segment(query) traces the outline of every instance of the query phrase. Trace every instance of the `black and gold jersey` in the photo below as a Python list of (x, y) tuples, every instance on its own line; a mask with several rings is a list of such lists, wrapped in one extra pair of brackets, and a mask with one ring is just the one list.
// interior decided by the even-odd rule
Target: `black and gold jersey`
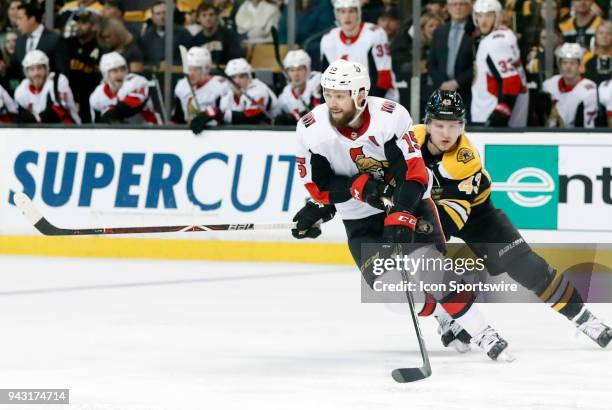
[(437, 205), (444, 231), (447, 236), (452, 235), (463, 228), (469, 217), (474, 207), (484, 203), (489, 198), (491, 189), (491, 178), (483, 166), (479, 153), (472, 145), (465, 133), (461, 135), (453, 150), (434, 157), (428, 150), (426, 146), (427, 133), (426, 126), (421, 124), (414, 126), (413, 131), (422, 149), (422, 153), (426, 166), (433, 172), (433, 183), (431, 195)]

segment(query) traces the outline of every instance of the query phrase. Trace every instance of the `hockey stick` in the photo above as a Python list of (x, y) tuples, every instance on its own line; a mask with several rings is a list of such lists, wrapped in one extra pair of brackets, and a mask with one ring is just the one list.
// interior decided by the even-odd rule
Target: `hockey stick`
[[(392, 376), (395, 381), (399, 383), (403, 383), (412, 382), (424, 379), (432, 375), (432, 370), (428, 354), (418, 321), (411, 292), (407, 289), (406, 294), (411, 314), (418, 341), (423, 363), (422, 367), (404, 368), (399, 368), (392, 371)], [(402, 268), (401, 272), (403, 280), (407, 282), (408, 278), (406, 273)]]
[[(280, 47), (278, 31), (276, 27), (272, 25), (271, 29), (271, 33), (273, 41), (274, 52), (276, 61), (288, 84), (290, 84), (291, 80), (288, 73), (284, 67), (280, 55)], [(305, 102), (301, 95), (296, 88), (292, 87), (294, 90), (300, 101), (308, 111), (313, 110), (311, 106)]]
[(273, 122), (274, 118), (270, 112), (262, 105), (256, 101), (248, 94), (246, 90), (244, 90), (229, 76), (222, 70), (217, 66), (217, 70), (220, 74), (222, 76), (229, 81), (232, 85), (240, 94), (245, 96), (250, 102), (256, 105), (269, 120)]
[(193, 86), (190, 81), (189, 76), (189, 68), (187, 64), (187, 56), (188, 52), (187, 48), (183, 45), (179, 45), (179, 49), (181, 57), (182, 66), (184, 77), (187, 82), (194, 102), (197, 113), (201, 113), (202, 111), (196, 96)]
[(213, 231), (233, 231), (254, 230), (291, 229), (296, 228), (296, 223), (258, 224), (231, 224), (197, 225), (163, 226), (133, 227), (103, 228), (61, 228), (54, 225), (47, 220), (34, 205), (28, 196), (21, 192), (14, 195), (14, 202), (29, 222), (40, 232), (44, 235), (51, 236), (97, 235), (149, 233), (188, 232)]

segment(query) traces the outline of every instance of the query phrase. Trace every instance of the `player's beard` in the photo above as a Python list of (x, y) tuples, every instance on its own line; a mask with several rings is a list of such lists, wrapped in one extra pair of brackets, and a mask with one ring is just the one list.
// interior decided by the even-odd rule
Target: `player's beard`
[(329, 114), (329, 120), (332, 125), (337, 128), (343, 128), (348, 126), (349, 124), (353, 119), (356, 113), (356, 109), (353, 105), (351, 111), (345, 111), (342, 116), (338, 119), (334, 119), (330, 110)]

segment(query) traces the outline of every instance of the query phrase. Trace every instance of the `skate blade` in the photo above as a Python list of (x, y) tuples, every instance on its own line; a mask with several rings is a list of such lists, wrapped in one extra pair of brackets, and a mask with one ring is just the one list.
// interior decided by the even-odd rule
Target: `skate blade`
[(466, 353), (471, 350), (471, 349), (470, 345), (467, 345), (463, 343), (458, 340), (454, 340), (449, 343), (448, 347), (450, 347), (454, 348), (457, 352), (462, 354)]

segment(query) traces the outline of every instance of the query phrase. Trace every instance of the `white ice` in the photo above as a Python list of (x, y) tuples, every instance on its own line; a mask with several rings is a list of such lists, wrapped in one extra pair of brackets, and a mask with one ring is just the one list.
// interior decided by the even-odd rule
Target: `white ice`
[[(70, 388), (70, 406), (14, 405), (11, 409), (211, 409), (353, 410), (366, 409), (612, 409), (612, 349), (603, 350), (584, 336), (574, 337), (575, 330), (568, 321), (542, 304), (480, 306), (509, 342), (517, 360), (512, 363), (494, 363), (476, 349), (464, 355), (443, 348), (436, 333), (437, 324), (431, 319), (421, 321), (434, 370), (431, 378), (411, 384), (396, 384), (389, 375), (397, 367), (421, 365), (410, 317), (392, 312), (383, 305), (361, 304), (358, 271), (349, 266), (39, 258), (0, 256), (0, 388)], [(612, 304), (599, 304), (590, 306), (599, 317), (612, 319)]]

